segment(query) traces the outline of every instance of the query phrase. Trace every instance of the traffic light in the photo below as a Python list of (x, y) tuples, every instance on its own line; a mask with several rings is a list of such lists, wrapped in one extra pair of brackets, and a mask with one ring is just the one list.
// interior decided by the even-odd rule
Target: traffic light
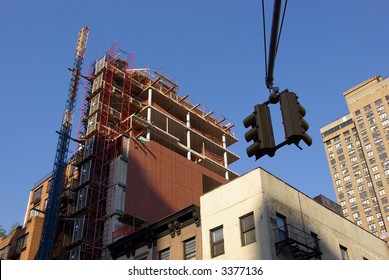
[(312, 139), (306, 132), (309, 127), (308, 123), (302, 118), (306, 115), (306, 111), (301, 105), (298, 101), (298, 97), (294, 92), (285, 91), (280, 94), (280, 103), (285, 135), (286, 140), (287, 144), (294, 144), (300, 148), (298, 144), (302, 139), (310, 147), (312, 143)]
[(255, 155), (257, 161), (261, 157), (267, 154), (271, 157), (274, 156), (276, 150), (274, 137), (271, 119), (270, 110), (266, 104), (258, 104), (254, 106), (254, 112), (250, 115), (244, 119), (243, 123), (246, 129), (251, 126), (251, 129), (245, 133), (245, 138), (247, 142), (253, 141), (254, 143), (247, 148), (246, 151), (248, 156), (251, 157)]

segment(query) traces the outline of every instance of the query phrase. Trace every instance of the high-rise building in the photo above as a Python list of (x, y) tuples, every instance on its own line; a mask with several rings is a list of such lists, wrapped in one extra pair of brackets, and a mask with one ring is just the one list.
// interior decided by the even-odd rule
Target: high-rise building
[(228, 168), (229, 164), (240, 158), (228, 150), (228, 146), (238, 141), (230, 130), (234, 126), (223, 117), (216, 118), (213, 111), (206, 111), (201, 103), (192, 104), (189, 95), (178, 96), (178, 85), (157, 71), (150, 72), (146, 69), (134, 69), (131, 54), (123, 58), (114, 43), (104, 55), (89, 66), (86, 82), (78, 140), (80, 144), (74, 157), (73, 167), (70, 172), (70, 179), (65, 182), (57, 228), (57, 236), (53, 250), (53, 258), (66, 259), (106, 259), (110, 257), (107, 247), (113, 240), (138, 230), (192, 204), (199, 206), (201, 195), (239, 176)]
[(384, 79), (380, 76), (375, 76), (350, 89), (343, 94), (346, 100), (349, 110), (348, 114), (321, 128), (320, 130), (333, 182), (338, 203), (341, 205), (344, 216), (375, 235), (380, 236), (389, 230), (389, 160), (388, 156), (389, 150), (389, 78)]

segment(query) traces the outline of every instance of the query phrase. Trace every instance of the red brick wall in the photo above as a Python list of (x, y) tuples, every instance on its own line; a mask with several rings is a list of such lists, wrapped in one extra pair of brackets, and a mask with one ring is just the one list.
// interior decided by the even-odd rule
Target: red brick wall
[(203, 184), (202, 173), (213, 179), (221, 183), (227, 182), (226, 179), (199, 165), (155, 142), (142, 143), (132, 140), (130, 146), (127, 179), (127, 184), (125, 206), (125, 213), (147, 220), (149, 223), (154, 222), (172, 213), (192, 204), (199, 206), (201, 196), (203, 192)]

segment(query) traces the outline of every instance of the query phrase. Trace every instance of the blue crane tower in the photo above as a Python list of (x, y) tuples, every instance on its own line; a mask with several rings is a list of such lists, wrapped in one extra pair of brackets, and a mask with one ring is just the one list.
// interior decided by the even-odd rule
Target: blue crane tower
[(71, 79), (68, 91), (68, 95), (60, 131), (58, 132), (59, 136), (52, 174), (52, 178), (50, 184), (49, 197), (46, 208), (42, 232), (39, 247), (35, 259), (42, 260), (46, 260), (51, 259), (52, 250), (56, 235), (56, 228), (59, 212), (60, 199), (62, 192), (65, 172), (67, 164), (67, 159), (72, 128), (77, 92), (86, 46), (89, 31), (87, 25), (79, 31), (73, 67), (71, 70)]

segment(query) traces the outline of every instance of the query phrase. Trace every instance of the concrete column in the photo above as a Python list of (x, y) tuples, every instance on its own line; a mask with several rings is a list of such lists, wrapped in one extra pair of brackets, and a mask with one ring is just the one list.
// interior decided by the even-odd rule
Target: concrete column
[[(227, 168), (228, 168), (228, 162), (227, 151), (224, 151), (223, 155), (224, 161), (224, 167)], [(223, 134), (222, 139), (222, 145), (225, 150), (227, 148), (226, 141), (226, 136), (227, 135)], [(229, 179), (229, 174), (227, 170), (225, 173), (225, 177), (228, 181)]]
[[(151, 107), (150, 107), (152, 104), (152, 90), (153, 89), (149, 88), (148, 93), (148, 104), (149, 106), (147, 110), (147, 122), (151, 123)], [(150, 129), (147, 129), (147, 133), (146, 136), (147, 140), (150, 140)]]
[(190, 120), (190, 112), (187, 112), (186, 119), (186, 126), (188, 127), (187, 134), (187, 148), (189, 149), (187, 153), (187, 159), (191, 160), (191, 150), (190, 152), (191, 146), (191, 139), (190, 135), (191, 136), (189, 128), (191, 127)]

